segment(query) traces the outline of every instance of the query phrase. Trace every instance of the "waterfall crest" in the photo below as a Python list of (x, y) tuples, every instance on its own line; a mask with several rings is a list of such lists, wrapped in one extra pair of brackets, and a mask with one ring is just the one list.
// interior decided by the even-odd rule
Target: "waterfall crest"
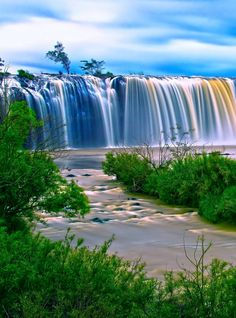
[(57, 77), (42, 75), (32, 82), (28, 82), (23, 85), (15, 77), (11, 81), (10, 86), (12, 91), (16, 96), (19, 92), (36, 113), (38, 118), (43, 120), (45, 124), (38, 142), (45, 142), (49, 138), (54, 145), (61, 148), (104, 147), (134, 146), (146, 143), (154, 146), (159, 144), (162, 132), (169, 133), (174, 127), (179, 126), (183, 132), (191, 132), (191, 138), (200, 143), (227, 144), (234, 144), (236, 135), (236, 109), (235, 80), (226, 78), (209, 78), (166, 77), (160, 78), (156, 77), (120, 76), (110, 79), (101, 79), (90, 76), (65, 76)]

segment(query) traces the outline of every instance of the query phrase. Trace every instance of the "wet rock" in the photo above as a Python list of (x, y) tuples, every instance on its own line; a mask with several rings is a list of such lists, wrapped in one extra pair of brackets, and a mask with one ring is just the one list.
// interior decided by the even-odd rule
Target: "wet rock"
[(70, 174), (69, 174), (65, 177), (72, 178), (76, 177), (76, 175)]
[(98, 217), (95, 217), (90, 220), (91, 222), (103, 224), (111, 220), (112, 219), (106, 218), (102, 219)]
[(131, 215), (133, 216), (129, 216), (128, 219), (138, 218), (138, 215)]
[(116, 207), (118, 208), (114, 208), (113, 211), (124, 211), (125, 209), (121, 207)]
[(86, 174), (81, 175), (84, 177), (89, 177), (93, 175), (89, 174), (86, 173)]
[(141, 207), (135, 207), (135, 205), (132, 209), (132, 211), (139, 211), (144, 209)]
[(68, 223), (79, 223), (81, 221), (77, 219), (70, 219), (69, 218)]
[(137, 198), (132, 197), (128, 197), (128, 200), (137, 200)]
[(97, 189), (100, 191), (106, 191), (107, 189), (108, 188), (104, 188), (102, 187)]
[(133, 206), (140, 206), (140, 203), (136, 202), (131, 205)]

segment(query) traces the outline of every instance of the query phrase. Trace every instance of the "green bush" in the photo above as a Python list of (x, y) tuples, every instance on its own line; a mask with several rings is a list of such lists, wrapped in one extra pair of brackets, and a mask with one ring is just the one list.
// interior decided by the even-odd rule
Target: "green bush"
[(219, 210), (221, 214), (223, 220), (236, 224), (236, 186), (233, 186), (226, 188), (221, 197), (218, 208), (218, 212)]
[(195, 271), (190, 271), (186, 270), (175, 275), (169, 272), (165, 274), (165, 280), (160, 291), (158, 299), (157, 313), (156, 317), (165, 318), (226, 318), (235, 317), (236, 307), (235, 295), (236, 281), (236, 268), (231, 266), (223, 261), (217, 260), (213, 260), (211, 264), (207, 265), (206, 264), (200, 265), (202, 255), (201, 255), (194, 265)]
[(75, 212), (83, 215), (88, 212), (88, 199), (84, 193), (82, 188), (77, 185), (73, 180), (72, 182), (63, 187), (55, 189), (56, 190), (52, 195), (47, 197), (39, 203), (39, 207), (47, 211), (53, 212), (57, 212), (64, 211), (67, 216), (74, 216)]
[(157, 191), (163, 201), (170, 203), (198, 207), (200, 200), (206, 196), (209, 192), (215, 195), (220, 195), (226, 187), (236, 184), (236, 161), (222, 156), (218, 153), (207, 154), (198, 155), (189, 156), (181, 160), (173, 161), (171, 165), (166, 168), (161, 170), (157, 177)]
[[(70, 215), (80, 213), (82, 215), (89, 211), (88, 201), (81, 188), (79, 188), (74, 184), (69, 185), (61, 175), (59, 170), (48, 153), (44, 151), (28, 151), (24, 146), (30, 131), (42, 124), (37, 121), (33, 112), (24, 102), (16, 102), (10, 106), (10, 111), (0, 126), (0, 215), (1, 223), (6, 225), (10, 231), (25, 227), (34, 219), (37, 218), (34, 210), (43, 208), (49, 212), (61, 210)], [(49, 211), (46, 202), (51, 202)], [(54, 208), (52, 202), (56, 203)]]
[(208, 154), (207, 153), (188, 155), (183, 156), (179, 159), (173, 159), (166, 165), (154, 168), (150, 163), (149, 158), (141, 157), (138, 153), (123, 151), (125, 152), (113, 153), (111, 152), (106, 155), (106, 159), (102, 166), (105, 173), (116, 176), (117, 180), (121, 181), (130, 191), (136, 192), (143, 192), (159, 198), (164, 202), (172, 204), (183, 205), (194, 207), (199, 207), (199, 214), (202, 215), (212, 222), (217, 222), (224, 221), (236, 223), (236, 199), (234, 199), (236, 192), (236, 161), (232, 159), (225, 157), (216, 152)]
[(219, 210), (218, 207), (220, 199), (220, 195), (215, 195), (210, 193), (200, 200), (199, 207), (199, 215), (203, 216), (210, 221), (214, 223), (220, 222), (222, 220), (222, 216), (220, 212), (219, 214)]
[(157, 197), (155, 198), (159, 198), (159, 194), (157, 189), (159, 188), (157, 187), (158, 181), (158, 176), (160, 172), (163, 169), (159, 169), (161, 170), (153, 172), (149, 175), (148, 174), (144, 187), (144, 192), (151, 195)]
[(23, 70), (24, 69), (19, 69), (18, 71), (17, 69), (18, 75), (18, 77), (23, 78), (30, 79), (28, 80), (32, 80), (36, 77), (35, 76), (27, 71)]
[(236, 224), (236, 186), (232, 186), (225, 189), (222, 195), (218, 196), (210, 194), (209, 194), (204, 198), (201, 200), (199, 209), (199, 213), (214, 223), (217, 223), (223, 221), (230, 223)]
[(103, 163), (103, 169), (106, 174), (116, 176), (117, 180), (122, 182), (126, 186), (129, 191), (136, 192), (144, 192), (145, 184), (148, 177), (152, 172), (153, 170), (149, 164), (148, 160), (141, 158), (138, 154), (134, 153), (122, 152), (114, 153), (110, 152), (106, 154), (106, 159)]
[(102, 246), (91, 251), (87, 248), (81, 246), (82, 240), (78, 241), (77, 247), (71, 248), (73, 238), (68, 235), (64, 242), (53, 242), (39, 235), (34, 236), (20, 232), (9, 234), (0, 228), (0, 311), (1, 317), (17, 317), (38, 318), (57, 317), (110, 318), (145, 318), (230, 318), (235, 317), (236, 307), (235, 295), (236, 285), (236, 268), (223, 261), (215, 260), (209, 265), (205, 264), (204, 257), (208, 249), (203, 247), (200, 251), (198, 242), (196, 248), (200, 253), (194, 253), (194, 259), (189, 258), (194, 268), (192, 271), (185, 270), (176, 274), (167, 271), (162, 282), (152, 279), (147, 279), (142, 264), (122, 260), (115, 255), (109, 255), (107, 251), (111, 242), (107, 242)]
[(0, 311), (6, 317), (32, 317), (36, 318), (57, 317), (103, 317), (129, 317), (133, 318), (140, 317), (149, 317), (155, 301), (156, 284), (154, 280), (148, 280), (144, 273), (142, 265), (124, 261), (116, 256), (107, 254), (107, 250), (110, 245), (110, 241), (90, 252), (86, 247), (77, 246), (73, 250), (70, 246), (70, 237), (64, 242), (52, 242), (40, 236), (25, 235), (17, 232), (8, 236), (1, 228), (0, 233), (0, 249), (1, 253), (0, 262)]

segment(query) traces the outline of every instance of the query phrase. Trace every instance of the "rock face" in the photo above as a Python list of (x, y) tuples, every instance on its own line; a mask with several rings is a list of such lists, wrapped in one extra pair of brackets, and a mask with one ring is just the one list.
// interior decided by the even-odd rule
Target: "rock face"
[[(166, 270), (180, 270), (180, 265), (189, 267), (189, 264), (184, 254), (184, 245), (189, 255), (193, 255), (196, 244), (197, 237), (202, 234), (205, 236), (205, 243), (213, 242), (213, 246), (207, 256), (207, 261), (214, 257), (222, 258), (232, 263), (236, 264), (236, 257), (235, 253), (236, 243), (236, 232), (224, 232), (215, 226), (203, 223), (196, 212), (189, 212), (189, 209), (184, 209), (169, 207), (149, 200), (126, 194), (122, 189), (114, 185), (112, 178), (103, 174), (102, 170), (82, 169), (72, 169), (71, 172), (74, 176), (74, 180), (85, 189), (91, 203), (91, 213), (82, 218), (67, 219), (59, 217), (51, 217), (47, 218), (47, 226), (43, 225), (38, 225), (38, 230), (48, 237), (54, 240), (65, 238), (67, 228), (70, 227), (72, 232), (77, 238), (81, 237), (85, 239), (85, 245), (92, 247), (102, 244), (105, 240), (109, 240), (114, 233), (115, 239), (111, 246), (110, 251), (128, 259), (136, 259), (141, 257), (146, 263), (149, 275), (154, 276), (160, 275)], [(66, 177), (69, 171), (63, 170), (62, 173)], [(87, 174), (91, 177), (83, 176)]]

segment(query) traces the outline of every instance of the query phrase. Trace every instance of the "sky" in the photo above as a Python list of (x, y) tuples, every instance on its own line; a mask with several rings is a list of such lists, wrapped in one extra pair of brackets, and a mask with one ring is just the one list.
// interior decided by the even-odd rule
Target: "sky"
[(34, 73), (47, 72), (57, 72), (62, 70), (61, 66), (46, 58), (45, 54), (48, 50), (52, 50), (57, 41), (62, 42), (72, 62), (71, 71), (81, 73), (81, 60), (87, 60), (91, 58), (98, 60), (106, 60), (106, 70), (118, 74), (141, 73), (160, 76), (166, 75), (227, 76), (236, 76), (236, 0), (73, 0), (0, 0), (0, 55), (9, 65), (9, 71), (13, 73), (18, 69), (22, 68)]

